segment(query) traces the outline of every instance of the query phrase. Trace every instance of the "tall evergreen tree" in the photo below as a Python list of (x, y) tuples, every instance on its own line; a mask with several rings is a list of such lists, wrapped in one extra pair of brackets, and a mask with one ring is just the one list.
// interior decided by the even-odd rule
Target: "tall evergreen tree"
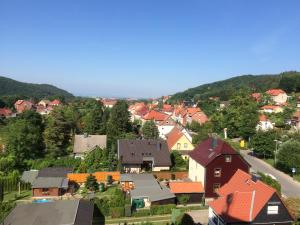
[(142, 133), (144, 138), (147, 139), (157, 139), (159, 136), (159, 132), (157, 127), (153, 120), (145, 122), (142, 128)]

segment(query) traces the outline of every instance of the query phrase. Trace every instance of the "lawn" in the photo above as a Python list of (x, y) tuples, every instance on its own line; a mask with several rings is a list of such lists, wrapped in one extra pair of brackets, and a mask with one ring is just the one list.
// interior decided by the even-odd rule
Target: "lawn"
[(295, 181), (296, 179), (299, 183), (300, 181), (300, 174), (296, 175), (294, 177)]
[(22, 200), (20, 199), (25, 200), (30, 199), (32, 196), (32, 191), (30, 190), (25, 190), (20, 192), (22, 193), (19, 195), (18, 191), (16, 191), (8, 192), (4, 193), (4, 201), (11, 201)]
[(261, 159), (264, 161), (273, 167), (274, 167), (275, 163), (273, 158), (269, 158), (267, 159)]
[(100, 198), (106, 197), (110, 197), (110, 196), (114, 195), (116, 189), (118, 189), (118, 186), (110, 186), (112, 187), (108, 187), (104, 192), (101, 192), (99, 191), (95, 193), (95, 197)]

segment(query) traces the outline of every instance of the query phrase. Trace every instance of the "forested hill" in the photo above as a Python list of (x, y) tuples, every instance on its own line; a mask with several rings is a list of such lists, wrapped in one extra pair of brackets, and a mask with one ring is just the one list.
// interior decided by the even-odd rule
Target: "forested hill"
[(200, 99), (204, 99), (208, 97), (218, 96), (223, 100), (227, 100), (236, 90), (244, 88), (248, 88), (254, 92), (263, 92), (271, 88), (281, 88), (288, 92), (300, 92), (300, 72), (292, 71), (273, 75), (245, 75), (239, 76), (224, 80), (198, 86), (194, 88), (191, 88), (185, 91), (177, 93), (172, 96), (169, 101), (172, 102), (176, 102), (184, 100), (191, 100), (195, 98)]
[(3, 96), (22, 96), (30, 98), (38, 98), (36, 99), (46, 98), (52, 96), (59, 96), (66, 99), (69, 99), (74, 97), (72, 94), (64, 90), (58, 88), (52, 85), (46, 84), (36, 84), (20, 82), (6, 77), (0, 76), (0, 97)]

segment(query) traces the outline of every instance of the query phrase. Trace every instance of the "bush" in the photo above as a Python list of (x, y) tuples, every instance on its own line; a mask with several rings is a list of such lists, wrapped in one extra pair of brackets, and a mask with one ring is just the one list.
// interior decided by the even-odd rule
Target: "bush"
[(151, 213), (150, 209), (140, 209), (138, 210), (133, 212), (132, 215), (132, 216), (136, 217), (140, 217), (149, 216), (151, 215)]
[(112, 177), (113, 176), (109, 175), (107, 177), (107, 182), (108, 184), (112, 184), (113, 180), (112, 181)]
[(172, 210), (172, 209), (176, 208), (176, 205), (174, 204), (171, 204), (167, 205), (154, 205), (150, 207), (151, 216), (152, 215), (156, 215), (171, 214)]
[(268, 185), (272, 187), (276, 190), (279, 195), (281, 195), (281, 184), (276, 180), (275, 180), (271, 177), (262, 173), (259, 173), (259, 174), (261, 177), (261, 181)]
[(110, 208), (110, 214), (112, 218), (117, 218), (124, 217), (124, 207), (112, 207), (114, 208)]
[(108, 216), (110, 212), (110, 208), (109, 199), (106, 197), (100, 199), (99, 198), (95, 198), (94, 201), (95, 204), (99, 210), (104, 216)]
[(185, 194), (184, 195), (180, 195), (178, 198), (179, 203), (183, 205), (185, 205), (189, 202), (190, 196)]

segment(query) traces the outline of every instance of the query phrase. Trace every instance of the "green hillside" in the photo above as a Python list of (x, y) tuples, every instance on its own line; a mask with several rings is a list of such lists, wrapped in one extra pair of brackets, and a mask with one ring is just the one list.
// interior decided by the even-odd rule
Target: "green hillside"
[(66, 99), (69, 99), (74, 97), (72, 94), (64, 90), (58, 88), (52, 85), (44, 84), (36, 84), (20, 82), (12, 79), (1, 76), (0, 77), (0, 97), (3, 96), (24, 96), (30, 98), (38, 98), (36, 99), (46, 98), (52, 96), (59, 96)]
[(263, 92), (271, 88), (281, 88), (288, 92), (300, 92), (300, 72), (292, 71), (273, 75), (245, 75), (239, 76), (224, 80), (198, 86), (194, 88), (191, 88), (185, 91), (174, 94), (170, 100), (170, 102), (176, 102), (184, 100), (191, 100), (195, 98), (200, 99), (204, 99), (208, 97), (218, 96), (223, 100), (227, 100), (237, 89), (247, 88), (254, 92)]

